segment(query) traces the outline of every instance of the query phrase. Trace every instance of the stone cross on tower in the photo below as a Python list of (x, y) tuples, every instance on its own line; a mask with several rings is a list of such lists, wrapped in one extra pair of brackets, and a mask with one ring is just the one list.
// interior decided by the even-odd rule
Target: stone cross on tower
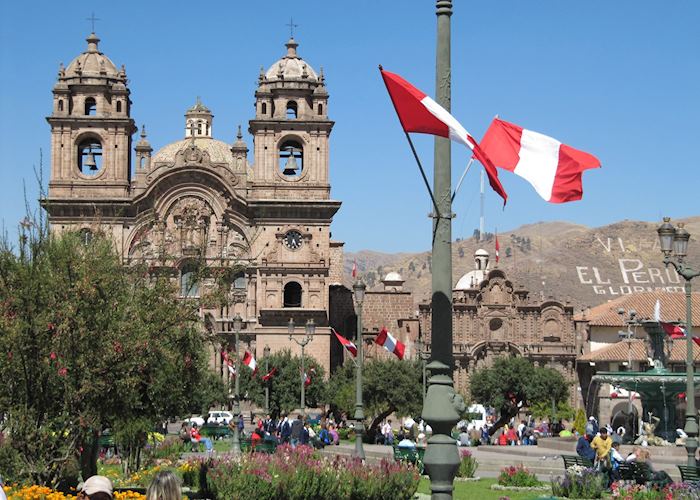
[(293, 18), (290, 17), (290, 22), (285, 25), (290, 27), (290, 38), (294, 38), (293, 33), (295, 28), (299, 26), (298, 24), (294, 24), (293, 22)]
[(190, 121), (190, 122), (186, 127), (187, 130), (189, 130), (192, 141), (193, 146), (194, 144), (195, 136), (195, 132), (198, 128), (194, 121)]
[(94, 33), (95, 31), (95, 22), (101, 20), (98, 18), (96, 18), (94, 13), (93, 11), (90, 18), (86, 18), (86, 20), (91, 21), (92, 32)]

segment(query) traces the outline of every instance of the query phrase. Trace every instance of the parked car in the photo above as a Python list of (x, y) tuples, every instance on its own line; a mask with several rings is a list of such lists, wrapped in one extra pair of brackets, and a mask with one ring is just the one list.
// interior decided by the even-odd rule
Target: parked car
[(184, 420), (185, 423), (193, 424), (197, 424), (198, 427), (202, 427), (205, 423), (205, 421), (203, 417), (199, 415), (192, 415), (192, 416)]
[(232, 421), (233, 417), (232, 413), (227, 411), (210, 411), (206, 422), (209, 424), (223, 425), (227, 425)]

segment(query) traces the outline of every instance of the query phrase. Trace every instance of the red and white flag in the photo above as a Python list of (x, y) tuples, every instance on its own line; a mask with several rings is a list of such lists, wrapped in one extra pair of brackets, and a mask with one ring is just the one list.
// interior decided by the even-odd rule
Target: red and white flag
[(500, 259), (499, 252), (500, 248), (497, 234), (496, 233), (495, 240), (495, 260), (497, 265), (499, 262), (499, 257)]
[(566, 145), (555, 139), (502, 120), (495, 118), (483, 138), (480, 145), (482, 150), (493, 162), (498, 167), (511, 171), (527, 180), (544, 200), (554, 203), (562, 203), (582, 199), (582, 174), (584, 170), (601, 167), (600, 161), (594, 156)]
[(375, 339), (375, 343), (382, 346), (390, 352), (396, 355), (399, 359), (403, 359), (404, 354), (405, 350), (405, 345), (401, 342), (396, 339), (389, 333), (384, 326)]
[(266, 375), (262, 376), (262, 381), (267, 382), (270, 380), (276, 375), (278, 371), (276, 367), (273, 367)]
[(310, 368), (308, 372), (304, 373), (302, 373), (302, 379), (305, 387), (307, 387), (311, 385), (312, 381), (311, 375), (315, 375), (316, 372), (314, 367)]
[(354, 280), (357, 276), (357, 267), (356, 258), (353, 262), (352, 270), (351, 275)]
[(228, 352), (223, 350), (222, 355), (222, 356), (224, 364), (227, 368), (231, 375), (235, 377), (236, 375), (236, 371), (232, 361), (229, 356)]
[(346, 349), (351, 353), (353, 357), (357, 357), (357, 348), (355, 344), (346, 338), (340, 335), (335, 329), (331, 328), (333, 332), (338, 340), (343, 346)]
[(380, 68), (381, 74), (404, 131), (429, 134), (443, 137), (467, 146), (473, 152), (473, 156), (483, 164), (492, 189), (502, 197), (505, 205), (507, 195), (498, 178), (498, 174), (493, 162), (474, 139), (458, 121), (446, 110), (431, 98), (398, 75), (384, 70)]
[(243, 360), (243, 364), (247, 366), (249, 368), (255, 373), (257, 372), (257, 364), (255, 359), (251, 353), (247, 351), (246, 350), (244, 356)]
[(685, 338), (686, 332), (683, 326), (659, 321), (660, 326), (661, 326), (665, 333), (671, 337), (671, 339), (676, 339)]

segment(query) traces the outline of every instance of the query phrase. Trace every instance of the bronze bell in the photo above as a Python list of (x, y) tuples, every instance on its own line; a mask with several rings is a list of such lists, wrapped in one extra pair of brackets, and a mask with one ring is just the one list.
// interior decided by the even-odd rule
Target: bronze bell
[(94, 155), (91, 150), (88, 153), (86, 158), (83, 164), (85, 167), (89, 167), (89, 169), (93, 171), (97, 170), (97, 165), (95, 160)]
[(291, 176), (292, 175), (297, 175), (298, 167), (294, 154), (291, 150), (283, 171), (283, 175)]

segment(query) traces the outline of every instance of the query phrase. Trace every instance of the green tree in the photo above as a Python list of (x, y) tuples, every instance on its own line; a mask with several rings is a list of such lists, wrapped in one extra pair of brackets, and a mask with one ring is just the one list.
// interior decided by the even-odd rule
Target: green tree
[(489, 431), (492, 435), (499, 428), (510, 421), (522, 408), (540, 404), (551, 404), (552, 400), (556, 403), (565, 401), (568, 395), (568, 385), (564, 378), (558, 371), (549, 368), (535, 367), (530, 361), (524, 358), (508, 357), (500, 357), (495, 359), (492, 367), (479, 370), (475, 372), (470, 382), (472, 400), (488, 406), (494, 407), (499, 413), (499, 418)]
[[(363, 371), (363, 399), (365, 410), (365, 414), (370, 421), (367, 432), (370, 439), (375, 435), (381, 422), (389, 415), (393, 413), (416, 416), (420, 414), (422, 406), (422, 374), (420, 362), (416, 361), (390, 359), (388, 360), (373, 360), (366, 362)], [(355, 400), (355, 365), (351, 362), (346, 362), (343, 366), (334, 372), (328, 382), (329, 403), (352, 418), (354, 414)]]
[(143, 266), (124, 267), (110, 240), (97, 236), (88, 242), (78, 233), (52, 236), (44, 225), (36, 224), (22, 230), (18, 249), (13, 249), (6, 239), (0, 245), (0, 370), (6, 383), (0, 384), (0, 406), (7, 417), (4, 423), (12, 445), (23, 456), (22, 479), (39, 484), (56, 486), (75, 456), (79, 456), (83, 478), (96, 473), (97, 441), (102, 429), (120, 427), (132, 419), (139, 419), (151, 427), (169, 418), (198, 410), (207, 403), (201, 397), (217, 391), (203, 385), (213, 383), (207, 372), (203, 338), (198, 329), (197, 304), (179, 300), (169, 277), (153, 274)]
[(576, 413), (573, 425), (574, 430), (580, 435), (583, 435), (585, 431), (585, 427), (587, 422), (586, 419), (586, 415), (584, 409), (579, 408)]
[[(300, 407), (302, 374), (301, 373), (301, 357), (292, 356), (290, 349), (285, 350), (271, 354), (268, 363), (269, 369), (276, 368), (278, 372), (269, 380), (270, 406), (270, 412), (276, 417), (281, 414), (288, 413)], [(326, 402), (326, 387), (324, 381), (325, 372), (322, 366), (312, 357), (306, 355), (304, 359), (305, 371), (310, 375), (311, 383), (305, 389), (305, 401), (308, 408), (317, 407)], [(243, 367), (239, 384), (242, 397), (254, 402), (260, 407), (264, 407), (265, 398), (264, 394), (266, 382), (261, 379), (264, 374), (262, 359), (258, 359), (258, 371), (254, 376), (251, 370)]]

